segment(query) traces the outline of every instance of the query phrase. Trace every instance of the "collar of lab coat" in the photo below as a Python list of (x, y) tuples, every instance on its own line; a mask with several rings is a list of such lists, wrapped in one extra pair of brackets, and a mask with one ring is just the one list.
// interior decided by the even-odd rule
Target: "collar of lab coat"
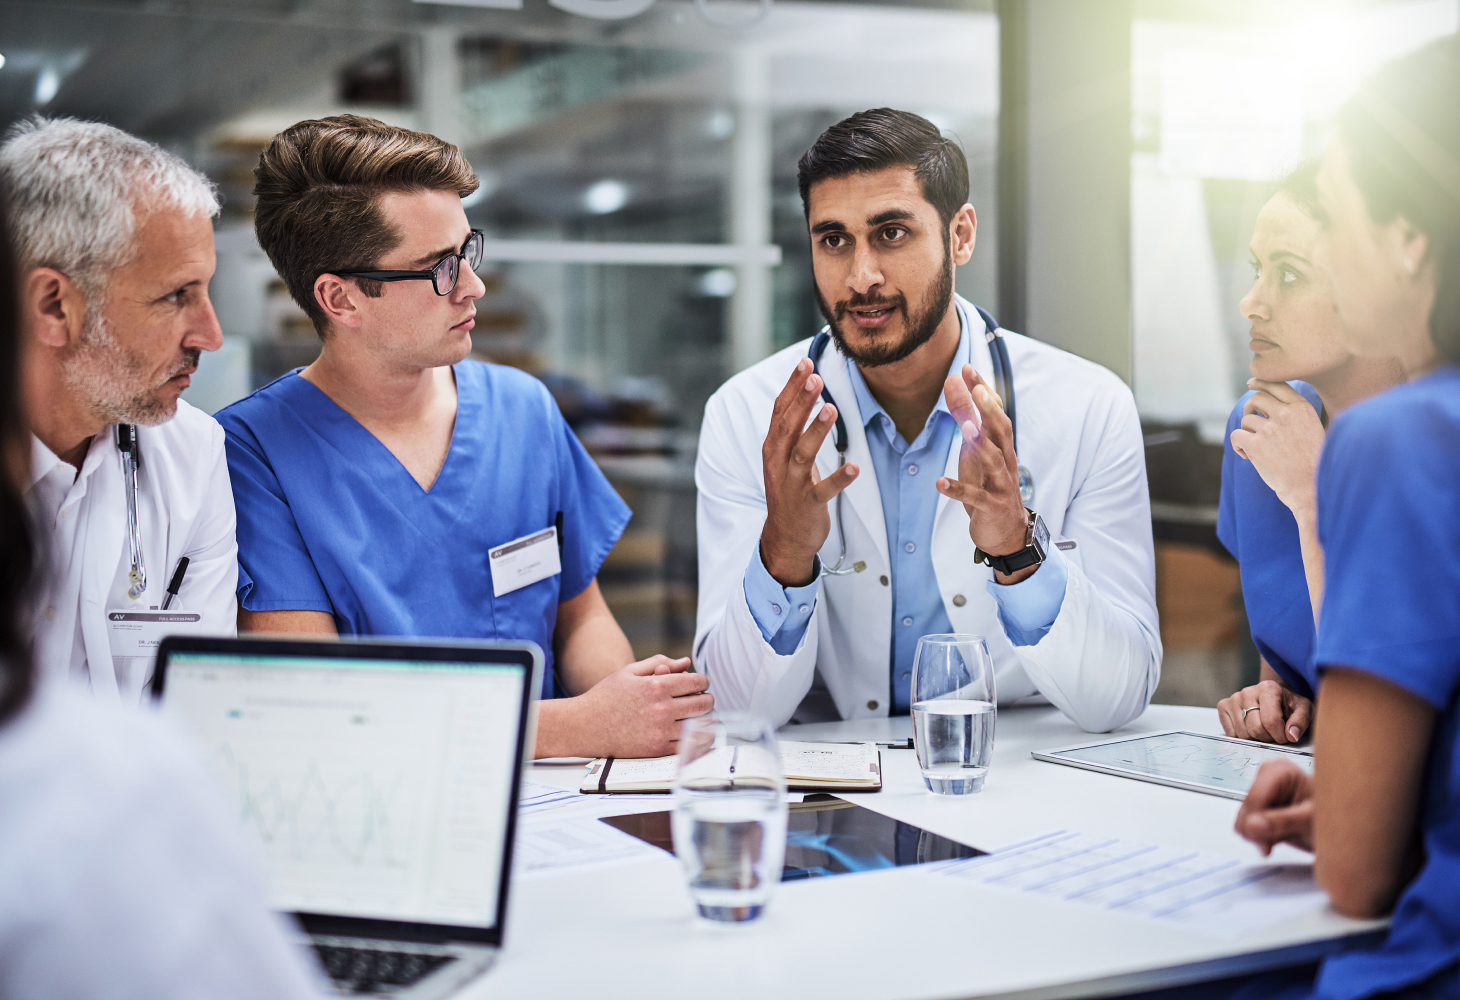
[[(883, 566), (890, 566), (885, 521), (865, 430), (866, 420), (857, 409), (857, 397), (848, 372), (847, 360), (833, 339), (819, 368), (827, 389), (839, 408), (850, 406), (843, 414), (848, 436), (847, 461), (858, 465), (859, 475), (844, 491), (848, 504), (875, 542)], [(972, 362), (976, 371), (993, 385), (991, 356), (983, 325), (974, 307), (960, 296), (955, 296), (964, 330), (969, 336)], [(833, 432), (829, 433), (818, 454), (818, 468), (823, 477), (830, 475), (839, 466)], [(954, 434), (944, 474), (952, 479), (957, 477), (961, 434)], [(941, 520), (952, 503), (946, 496), (939, 495), (934, 524)]]

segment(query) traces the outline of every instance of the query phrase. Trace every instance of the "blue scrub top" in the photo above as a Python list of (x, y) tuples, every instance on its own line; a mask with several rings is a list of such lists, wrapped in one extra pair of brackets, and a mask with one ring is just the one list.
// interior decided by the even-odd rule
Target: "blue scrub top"
[[(224, 430), (238, 525), (240, 606), (252, 611), (313, 610), (331, 613), (341, 635), (532, 640), (545, 654), (544, 697), (553, 696), (553, 635), (558, 605), (586, 589), (630, 518), (629, 510), (579, 443), (541, 382), (518, 370), (467, 360), (453, 366), (459, 401), (447, 459), (427, 492), (380, 441), (313, 384), (293, 371), (216, 414)], [(551, 526), (562, 513), (562, 572), (495, 598), (488, 550)]]
[[(1234, 452), (1230, 434), (1241, 426), (1244, 404), (1256, 393), (1248, 392), (1238, 403), (1227, 421), (1217, 528), (1218, 538), (1239, 563), (1243, 596), (1253, 640), (1263, 657), (1296, 693), (1311, 699), (1317, 684), (1311, 663), (1315, 633), (1312, 610), (1303, 564), (1297, 523), (1291, 511), (1265, 483), (1252, 463)], [(1306, 383), (1294, 381), (1288, 383), (1319, 411), (1323, 405), (1316, 391)]]
[(1345, 1000), (1408, 988), (1446, 970), (1453, 990), (1460, 953), (1460, 667), (1460, 415), (1460, 368), (1449, 366), (1353, 407), (1333, 421), (1318, 472), (1319, 531), (1325, 554), (1325, 591), (1315, 658), (1320, 670), (1329, 666), (1348, 666), (1380, 676), (1426, 701), (1438, 714), (1428, 761), (1419, 821), (1425, 864), (1399, 899), (1387, 938), (1381, 947), (1344, 953), (1325, 962), (1317, 982), (1317, 995)]

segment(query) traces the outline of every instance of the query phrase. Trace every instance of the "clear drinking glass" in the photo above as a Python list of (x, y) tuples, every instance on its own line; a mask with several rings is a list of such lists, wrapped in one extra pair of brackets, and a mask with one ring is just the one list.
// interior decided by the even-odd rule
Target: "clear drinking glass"
[(995, 685), (991, 658), (984, 637), (965, 634), (924, 635), (918, 642), (912, 672), (910, 701), (916, 751), (925, 783), (929, 790), (938, 794), (961, 795), (981, 791), (992, 757), (996, 715)]
[(725, 712), (684, 721), (679, 744), (672, 825), (675, 848), (700, 915), (709, 920), (731, 922), (755, 920), (760, 915), (781, 878), (786, 844), (787, 812), (784, 775), (773, 727), (764, 719), (750, 714)]

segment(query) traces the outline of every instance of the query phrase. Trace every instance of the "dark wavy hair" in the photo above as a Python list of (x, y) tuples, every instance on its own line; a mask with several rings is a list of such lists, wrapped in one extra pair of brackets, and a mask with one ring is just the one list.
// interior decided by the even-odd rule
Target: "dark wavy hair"
[(1339, 130), (1349, 155), (1352, 173), (1372, 219), (1380, 225), (1401, 217), (1428, 237), (1436, 271), (1437, 297), (1430, 318), (1430, 334), (1438, 351), (1452, 362), (1460, 362), (1460, 36), (1450, 35), (1382, 68), (1361, 87), (1340, 113)]
[(0, 194), (0, 725), (17, 714), (29, 700), (34, 683), (30, 644), (22, 613), (29, 600), (29, 586), (36, 559), (36, 541), (21, 490), (29, 460), (29, 442), (20, 402), (21, 343), (19, 321), (16, 266), (11, 246), (7, 205)]
[(910, 112), (884, 108), (859, 112), (828, 128), (803, 155), (798, 164), (798, 183), (804, 211), (809, 214), (809, 189), (819, 180), (873, 172), (895, 166), (912, 166), (924, 197), (935, 207), (945, 228), (969, 197), (969, 178), (966, 157), (955, 140), (945, 137), (931, 121)]

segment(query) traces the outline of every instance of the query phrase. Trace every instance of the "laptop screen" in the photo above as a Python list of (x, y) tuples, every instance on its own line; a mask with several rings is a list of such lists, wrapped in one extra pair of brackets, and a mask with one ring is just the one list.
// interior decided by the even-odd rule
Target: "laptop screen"
[(261, 846), (269, 865), (274, 906), (284, 911), (485, 928), (496, 922), (511, 816), (525, 686), (531, 673), (520, 664), (305, 656), (226, 654), (173, 650), (168, 653), (162, 709), (201, 739), (205, 754), (243, 828)]

